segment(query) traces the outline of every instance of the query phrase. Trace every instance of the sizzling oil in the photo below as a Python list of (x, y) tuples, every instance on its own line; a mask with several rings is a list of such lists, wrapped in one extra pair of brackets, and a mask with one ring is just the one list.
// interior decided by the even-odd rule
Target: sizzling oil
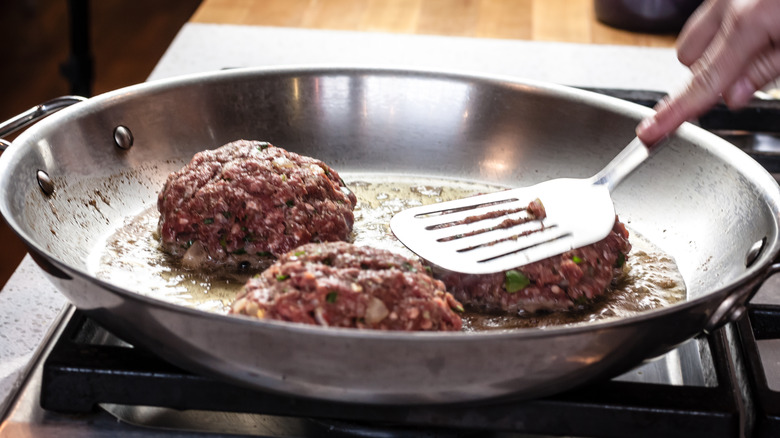
[[(161, 251), (156, 232), (159, 215), (154, 205), (135, 216), (130, 218), (114, 233), (107, 238), (103, 247), (90, 262), (91, 269), (97, 277), (125, 287), (136, 292), (176, 304), (219, 313), (227, 313), (230, 304), (245, 282), (256, 271), (220, 271), (205, 273), (190, 271), (181, 267), (178, 261)], [(664, 307), (685, 298), (685, 286), (673, 259), (635, 233), (631, 233), (632, 250), (627, 259), (625, 270), (626, 274), (614, 291), (590, 306), (570, 312), (540, 313), (525, 315), (500, 316), (467, 312), (464, 316), (464, 331), (474, 331), (570, 324), (623, 317), (647, 310)], [(349, 187), (357, 196), (352, 241), (359, 245), (369, 245), (413, 256), (391, 233), (388, 223), (394, 214), (406, 208), (495, 191), (502, 187), (439, 179), (416, 178), (399, 181), (373, 175), (344, 175)]]

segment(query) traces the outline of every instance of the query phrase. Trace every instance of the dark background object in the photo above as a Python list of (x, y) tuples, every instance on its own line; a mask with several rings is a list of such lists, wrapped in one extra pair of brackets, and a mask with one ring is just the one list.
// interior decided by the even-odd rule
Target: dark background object
[(703, 0), (594, 0), (595, 13), (598, 20), (610, 26), (630, 31), (654, 33), (678, 33), (688, 18)]
[(90, 31), (89, 0), (68, 0), (68, 6), (70, 46), (70, 56), (61, 66), (61, 71), (71, 84), (71, 94), (87, 97), (91, 97), (94, 72), (90, 41)]
[[(0, 106), (0, 120), (4, 121), (50, 99), (71, 93), (96, 95), (108, 91), (142, 82), (147, 78), (181, 27), (197, 9), (202, 0), (179, 0), (173, 1), (137, 0), (130, 2), (119, 0), (103, 0), (89, 2), (85, 0), (25, 0), (21, 1), (0, 1), (0, 26), (9, 40), (7, 44), (0, 45), (0, 58), (4, 63), (4, 68), (0, 69), (0, 94), (3, 100)], [(0, 218), (0, 287), (5, 284), (28, 250)]]

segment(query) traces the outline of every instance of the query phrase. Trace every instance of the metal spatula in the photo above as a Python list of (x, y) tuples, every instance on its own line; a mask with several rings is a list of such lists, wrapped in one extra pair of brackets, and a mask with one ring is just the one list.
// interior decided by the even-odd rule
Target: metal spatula
[[(471, 274), (484, 274), (505, 271), (560, 254), (572, 249), (588, 245), (603, 239), (609, 234), (615, 222), (615, 212), (610, 193), (621, 181), (663, 145), (666, 139), (649, 147), (636, 138), (599, 173), (589, 179), (555, 179), (531, 186), (407, 209), (395, 215), (390, 222), (390, 227), (399, 240), (420, 257), (447, 270)], [(547, 215), (543, 219), (532, 203), (538, 204), (540, 200)]]

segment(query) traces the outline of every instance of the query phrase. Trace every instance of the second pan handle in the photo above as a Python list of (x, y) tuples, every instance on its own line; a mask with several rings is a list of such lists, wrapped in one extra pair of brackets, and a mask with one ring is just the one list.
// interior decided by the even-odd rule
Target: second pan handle
[(2, 138), (26, 127), (40, 119), (71, 105), (87, 100), (87, 98), (79, 96), (62, 96), (48, 101), (38, 105), (4, 122), (0, 123), (0, 151), (5, 151), (12, 144)]

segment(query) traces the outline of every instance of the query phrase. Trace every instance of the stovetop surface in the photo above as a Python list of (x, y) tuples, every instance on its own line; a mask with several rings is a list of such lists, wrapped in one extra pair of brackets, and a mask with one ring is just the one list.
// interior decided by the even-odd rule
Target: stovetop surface
[[(655, 424), (656, 428), (642, 427), (635, 436), (657, 436), (667, 424), (682, 415), (694, 413), (686, 426), (667, 436), (690, 436), (690, 432), (706, 430), (709, 436), (723, 436), (722, 431), (735, 429), (739, 410), (736, 389), (727, 341), (722, 333), (716, 333), (708, 339), (692, 340), (662, 359), (612, 380), (553, 397), (523, 402), (508, 400), (441, 406), (380, 406), (320, 401), (243, 389), (178, 369), (137, 348), (130, 348), (77, 311), (71, 318), (43, 366), (41, 405), (51, 411), (88, 412), (98, 404), (166, 407), (175, 409), (264, 414), (333, 420), (344, 422), (379, 423), (401, 427), (409, 427), (473, 429), (496, 432), (501, 431), (566, 434), (576, 431), (600, 430), (605, 422), (620, 423), (623, 433), (633, 424)], [(111, 412), (140, 417), (126, 409), (110, 408)]]

